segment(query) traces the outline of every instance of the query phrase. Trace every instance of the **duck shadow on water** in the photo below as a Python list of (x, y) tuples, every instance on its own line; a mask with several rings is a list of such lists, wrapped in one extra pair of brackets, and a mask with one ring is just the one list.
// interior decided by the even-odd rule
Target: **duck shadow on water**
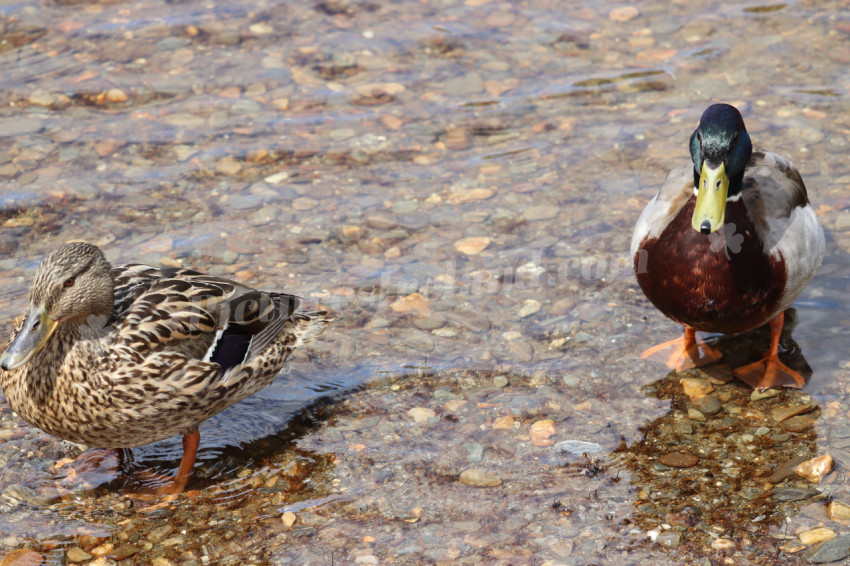
[[(279, 457), (285, 452), (291, 452), (304, 463), (315, 460), (309, 453), (297, 449), (297, 442), (300, 437), (320, 426), (328, 417), (326, 409), (362, 386), (368, 379), (371, 371), (360, 369), (336, 369), (323, 375), (321, 380), (316, 379), (314, 367), (308, 375), (291, 367), (267, 388), (216, 415), (200, 426), (201, 441), (195, 468), (187, 490), (200, 490), (222, 483), (230, 483), (230, 489), (251, 489), (252, 472), (259, 469), (266, 470), (280, 464)], [(173, 476), (182, 454), (180, 439), (176, 437), (157, 443), (123, 451), (122, 472), (109, 483), (108, 488), (130, 492), (158, 487), (158, 483)]]
[[(190, 491), (204, 490), (220, 484), (224, 491), (251, 493), (258, 485), (254, 476), (262, 475), (265, 480), (279, 472), (281, 477), (287, 477), (284, 468), (298, 460), (298, 476), (309, 475), (309, 469), (325, 461), (297, 448), (298, 439), (321, 425), (328, 417), (328, 407), (364, 385), (373, 373), (370, 368), (339, 368), (325, 372), (317, 379), (315, 365), (303, 371), (294, 363), (266, 389), (218, 414), (201, 425), (201, 444), (194, 472), (188, 487)], [(150, 492), (171, 479), (180, 461), (182, 450), (179, 436), (149, 445), (117, 451), (90, 449), (76, 456), (73, 445), (59, 441), (28, 427), (21, 427), (21, 454), (11, 457), (0, 476), (0, 492), (10, 485), (25, 496), (12, 498), (26, 506), (38, 508), (63, 502), (70, 496), (98, 497), (110, 493), (128, 494)], [(37, 466), (19, 466), (23, 452), (35, 447)]]

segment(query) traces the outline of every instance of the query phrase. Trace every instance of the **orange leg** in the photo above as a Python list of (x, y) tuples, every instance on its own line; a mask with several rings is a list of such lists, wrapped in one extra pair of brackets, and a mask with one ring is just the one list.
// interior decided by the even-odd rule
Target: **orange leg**
[(770, 321), (771, 342), (770, 349), (765, 355), (763, 359), (748, 365), (733, 370), (734, 375), (755, 389), (762, 390), (774, 387), (803, 388), (806, 380), (797, 372), (789, 368), (780, 361), (778, 357), (779, 342), (784, 322), (784, 312), (781, 312)]
[(655, 346), (643, 352), (641, 358), (663, 363), (671, 370), (680, 371), (709, 364), (719, 360), (723, 354), (711, 348), (704, 342), (697, 339), (695, 330), (691, 327), (686, 326), (684, 336)]
[[(141, 504), (139, 511), (150, 511), (161, 507), (174, 499), (184, 491), (192, 475), (200, 439), (200, 432), (196, 430), (183, 436), (182, 442), (183, 446), (183, 454), (180, 465), (176, 474), (173, 478), (164, 477), (152, 471), (143, 471), (135, 474), (135, 479), (147, 485), (164, 482), (165, 483), (151, 492), (144, 488), (140, 491), (127, 495)], [(142, 502), (153, 502), (153, 504), (142, 504)]]
[(183, 448), (183, 455), (176, 475), (171, 484), (160, 487), (157, 491), (158, 494), (163, 495), (178, 494), (184, 491), (192, 474), (200, 440), (200, 434), (198, 429), (183, 436), (182, 440)]

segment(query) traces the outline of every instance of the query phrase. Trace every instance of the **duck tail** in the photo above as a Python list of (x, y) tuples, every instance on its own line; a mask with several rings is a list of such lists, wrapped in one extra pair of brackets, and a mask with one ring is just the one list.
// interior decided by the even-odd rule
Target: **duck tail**
[(294, 348), (298, 348), (312, 340), (318, 336), (324, 331), (328, 324), (334, 320), (334, 317), (328, 315), (327, 311), (317, 311), (308, 313), (300, 312), (292, 314), (292, 320), (295, 324), (294, 332), (297, 339)]

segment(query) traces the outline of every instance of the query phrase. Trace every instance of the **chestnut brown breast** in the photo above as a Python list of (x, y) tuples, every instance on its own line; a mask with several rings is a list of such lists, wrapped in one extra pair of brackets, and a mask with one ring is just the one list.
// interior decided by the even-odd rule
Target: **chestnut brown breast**
[(774, 260), (767, 254), (749, 218), (743, 200), (728, 203), (724, 228), (710, 235), (701, 234), (692, 228), (691, 223), (696, 197), (692, 197), (658, 238), (647, 238), (642, 243), (634, 260), (636, 277), (644, 293), (657, 308), (671, 319), (701, 331), (729, 333), (746, 331), (764, 324), (777, 313), (785, 286), (787, 274), (784, 259)]

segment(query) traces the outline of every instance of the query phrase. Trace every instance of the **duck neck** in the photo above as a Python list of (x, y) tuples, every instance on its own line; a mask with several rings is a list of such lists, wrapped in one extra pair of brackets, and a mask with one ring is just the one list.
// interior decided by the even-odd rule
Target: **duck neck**
[[(2, 387), (13, 409), (20, 413), (27, 410), (21, 405), (27, 396), (34, 401), (36, 406), (43, 406), (55, 392), (55, 388), (69, 353), (78, 341), (97, 337), (105, 326), (106, 317), (88, 317), (77, 321), (62, 321), (46, 342), (32, 357), (28, 362), (18, 369), (0, 373)], [(16, 398), (20, 393), (23, 398)]]

